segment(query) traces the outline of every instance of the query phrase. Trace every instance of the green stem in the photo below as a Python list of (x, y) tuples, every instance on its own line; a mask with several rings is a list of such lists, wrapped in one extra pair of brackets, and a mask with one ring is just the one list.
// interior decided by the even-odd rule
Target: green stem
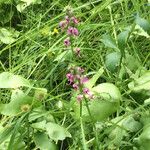
[(95, 135), (96, 143), (97, 150), (99, 150), (99, 143), (98, 145), (99, 141), (98, 143), (99, 139), (98, 141), (98, 135), (96, 131), (96, 127), (91, 113), (90, 110), (88, 103), (88, 102), (85, 96), (84, 96), (86, 107), (88, 111), (90, 118), (91, 118), (94, 131)]
[(81, 132), (82, 136), (83, 148), (84, 150), (88, 150), (86, 143), (84, 130), (82, 118), (81, 116), (80, 118)]

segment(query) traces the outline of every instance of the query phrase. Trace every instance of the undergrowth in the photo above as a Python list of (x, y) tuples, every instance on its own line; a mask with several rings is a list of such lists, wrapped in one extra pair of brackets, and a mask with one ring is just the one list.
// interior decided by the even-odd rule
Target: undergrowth
[(120, 150), (149, 150), (150, 144), (150, 113), (149, 109), (150, 99), (150, 47), (149, 43), (150, 37), (150, 0), (109, 0), (105, 1), (99, 0), (74, 0), (70, 1), (52, 0), (1, 0), (0, 3), (0, 91), (0, 150), (30, 150), (34, 149), (49, 150)]

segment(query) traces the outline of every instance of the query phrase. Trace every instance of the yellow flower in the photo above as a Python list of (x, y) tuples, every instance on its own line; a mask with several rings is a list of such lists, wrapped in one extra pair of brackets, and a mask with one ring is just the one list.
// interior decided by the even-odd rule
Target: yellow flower
[(54, 28), (53, 33), (52, 31), (53, 36), (54, 34), (58, 34), (59, 32), (57, 28)]

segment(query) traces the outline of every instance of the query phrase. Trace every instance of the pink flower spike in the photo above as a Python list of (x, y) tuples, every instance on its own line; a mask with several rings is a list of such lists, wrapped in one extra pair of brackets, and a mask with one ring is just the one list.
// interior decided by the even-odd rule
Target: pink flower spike
[(79, 101), (80, 103), (83, 98), (83, 95), (80, 94), (78, 95), (77, 96), (78, 103)]
[(66, 27), (67, 26), (66, 21), (62, 21), (59, 23), (59, 27), (63, 28), (62, 29)]
[(74, 78), (73, 74), (70, 73), (69, 72), (66, 76), (68, 80), (70, 83), (70, 84), (74, 82)]
[(79, 22), (77, 18), (73, 17), (70, 19), (72, 20), (74, 24), (78, 24)]
[(76, 54), (80, 57), (81, 57), (80, 54), (80, 48), (76, 48), (75, 51)]
[(74, 28), (73, 27), (69, 27), (67, 31), (68, 36), (69, 35), (73, 35), (74, 33)]
[(78, 36), (79, 34), (78, 29), (77, 28), (73, 28), (73, 34), (74, 36)]
[(80, 83), (83, 84), (89, 81), (90, 80), (86, 77), (84, 77), (80, 79)]
[(71, 42), (70, 44), (70, 40), (71, 39), (67, 38), (64, 40), (64, 44), (66, 47), (70, 46)]
[(68, 24), (70, 21), (70, 20), (69, 16), (65, 16), (65, 20), (67, 21)]
[(73, 84), (73, 88), (76, 90), (80, 89), (78, 88), (80, 87), (76, 84)]
[(88, 94), (90, 92), (88, 88), (84, 88), (83, 91), (84, 94)]
[(77, 70), (81, 73), (83, 73), (85, 70), (83, 68), (79, 67), (77, 67)]
[(90, 92), (88, 92), (88, 95), (90, 99), (94, 99), (94, 95)]
[(76, 79), (80, 80), (81, 78), (81, 76), (79, 75), (74, 76), (76, 77)]

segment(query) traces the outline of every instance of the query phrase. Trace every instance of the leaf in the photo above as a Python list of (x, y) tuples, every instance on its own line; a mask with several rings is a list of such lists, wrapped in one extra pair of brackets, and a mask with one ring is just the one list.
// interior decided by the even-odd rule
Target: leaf
[(35, 108), (33, 109), (31, 113), (30, 112), (28, 119), (29, 119), (29, 123), (30, 122), (37, 120), (37, 119), (42, 120), (42, 119), (47, 121), (54, 122), (54, 118), (53, 117), (48, 110), (47, 112), (43, 106), (41, 108), (41, 106), (37, 108)]
[(140, 77), (134, 81), (130, 82), (128, 85), (128, 86), (132, 91), (136, 92), (144, 90), (150, 90), (150, 71), (145, 72), (141, 77)]
[(116, 44), (114, 39), (109, 35), (103, 35), (101, 40), (105, 45), (107, 47), (114, 48), (112, 49), (117, 49), (118, 51), (118, 48)]
[(15, 75), (11, 73), (7, 72), (4, 72), (0, 74), (0, 88), (17, 88), (23, 86), (30, 87), (31, 86), (29, 82), (29, 81), (22, 77), (18, 75)]
[(115, 52), (111, 53), (106, 56), (105, 63), (107, 69), (113, 73), (116, 72), (119, 65), (120, 59), (121, 59), (121, 55), (120, 52)]
[(17, 6), (17, 10), (20, 12), (22, 12), (24, 9), (32, 4), (41, 4), (41, 0), (21, 0), (21, 1)]
[(116, 111), (119, 107), (119, 103), (121, 99), (121, 95), (120, 92), (116, 86), (110, 83), (104, 83), (100, 84), (93, 88), (92, 90), (94, 93), (98, 93), (96, 94), (98, 95), (94, 94), (100, 98), (96, 98), (94, 101), (90, 101), (89, 108), (90, 106), (91, 113), (93, 117), (96, 121), (100, 121), (106, 118)]
[(142, 128), (142, 124), (140, 123), (141, 122), (135, 121), (133, 117), (130, 116), (126, 118), (122, 121), (122, 126), (127, 130), (131, 132), (136, 132)]
[(122, 55), (125, 56), (125, 51), (124, 50), (126, 47), (127, 41), (129, 37), (131, 31), (131, 27), (129, 27), (124, 30), (126, 31), (121, 32), (118, 36), (118, 46), (121, 51)]
[(46, 120), (44, 120), (39, 122), (33, 123), (31, 125), (32, 127), (38, 130), (43, 130), (44, 132), (46, 124)]
[[(23, 91), (16, 89), (18, 90), (15, 90), (12, 92), (11, 99), (10, 103), (6, 104), (5, 103), (1, 112), (1, 114), (8, 116), (13, 116), (17, 115), (22, 112), (25, 111), (28, 111), (30, 108), (30, 106), (32, 103), (33, 98), (28, 96), (22, 92)], [(28, 107), (24, 110), (23, 109), (24, 106)]]
[(150, 38), (150, 34), (149, 36), (148, 33), (143, 30), (139, 25), (136, 25), (135, 28), (135, 32), (134, 30), (133, 34), (143, 36), (147, 38)]
[(134, 57), (134, 56), (127, 54), (126, 53), (125, 63), (128, 69), (130, 69), (130, 71), (135, 72), (133, 71), (137, 71), (137, 70), (140, 66), (140, 62), (138, 61), (139, 60)]
[(136, 21), (137, 26), (138, 25), (145, 31), (150, 35), (150, 21), (149, 23), (146, 19), (142, 18), (138, 15), (136, 17), (135, 23)]
[(126, 136), (127, 132), (126, 134), (126, 131), (119, 127), (116, 127), (115, 129), (110, 132), (109, 137), (111, 140), (112, 144), (117, 145), (115, 146), (120, 146), (121, 144), (121, 142), (124, 136)]
[(13, 43), (19, 35), (19, 32), (14, 30), (15, 29), (9, 29), (9, 30), (5, 28), (0, 28), (0, 40), (2, 43), (9, 44)]
[(91, 88), (94, 86), (99, 77), (103, 74), (104, 70), (103, 68), (104, 67), (100, 68), (90, 80), (86, 83), (85, 84), (86, 87), (90, 89)]
[(6, 140), (9, 138), (13, 130), (13, 129), (12, 125), (11, 127), (6, 127), (1, 130), (0, 131), (0, 145)]
[(47, 135), (45, 133), (41, 132), (36, 132), (38, 133), (34, 133), (34, 138), (33, 139), (36, 145), (36, 147), (41, 149), (42, 150), (56, 150), (57, 149), (55, 144), (51, 142)]
[(139, 143), (140, 145), (143, 149), (144, 150), (149, 150), (150, 144), (150, 135), (149, 137), (150, 133), (150, 125), (145, 125), (147, 126), (144, 126), (143, 132), (141, 134), (138, 138)]
[(62, 140), (63, 140), (67, 137), (71, 137), (71, 134), (63, 127), (57, 124), (49, 122), (49, 123), (46, 124), (46, 129), (47, 133), (51, 139), (55, 141)]

